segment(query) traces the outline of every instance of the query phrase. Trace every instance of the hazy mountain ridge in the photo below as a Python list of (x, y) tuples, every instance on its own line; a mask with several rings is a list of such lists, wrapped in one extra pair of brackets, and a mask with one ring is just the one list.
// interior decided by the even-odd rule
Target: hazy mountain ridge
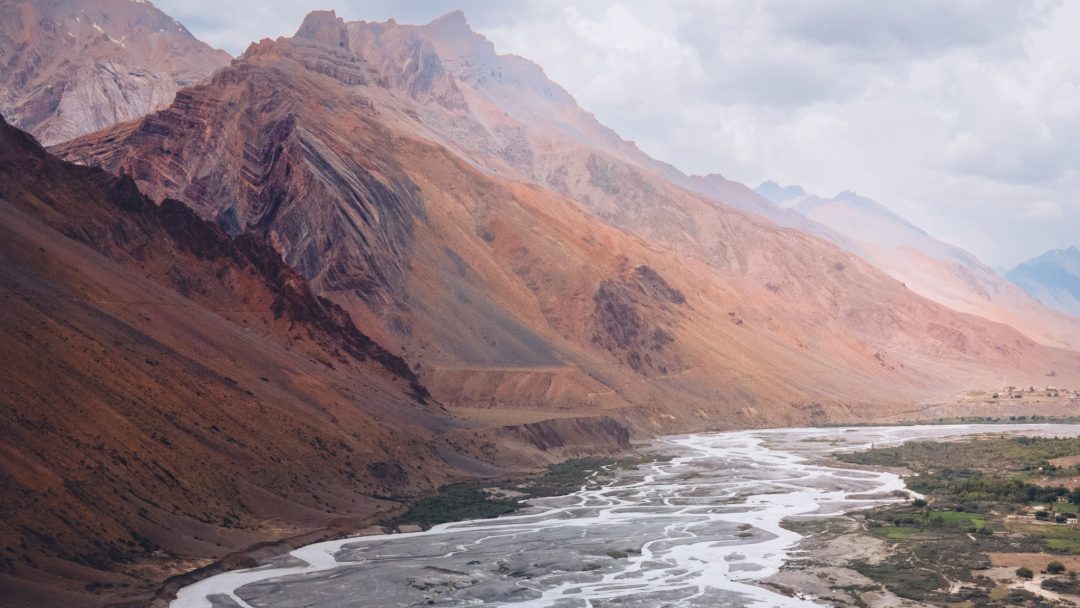
[(1047, 305), (1075, 316), (1080, 316), (1080, 252), (1075, 245), (1066, 249), (1055, 249), (1020, 264), (1006, 273), (1006, 277), (1021, 287), (1033, 297)]
[(790, 201), (806, 195), (808, 193), (800, 186), (796, 185), (782, 186), (776, 182), (771, 180), (767, 180), (754, 188), (754, 192), (774, 203), (779, 206), (785, 206)]
[(868, 260), (921, 295), (961, 312), (974, 314), (1015, 327), (1033, 339), (1049, 345), (1077, 349), (1080, 344), (1080, 319), (1043, 305), (963, 249), (939, 240), (875, 200), (845, 190), (831, 199), (808, 194), (799, 186), (781, 187), (766, 181), (759, 189), (769, 192), (786, 208), (805, 216), (810, 221), (827, 229), (815, 233)]

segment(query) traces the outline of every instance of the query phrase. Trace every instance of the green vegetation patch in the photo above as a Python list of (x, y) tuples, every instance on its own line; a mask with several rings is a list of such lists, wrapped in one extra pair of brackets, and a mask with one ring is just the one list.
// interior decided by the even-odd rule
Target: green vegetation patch
[(540, 477), (522, 482), (515, 482), (509, 485), (503, 484), (506, 488), (526, 493), (531, 497), (537, 497), (560, 496), (570, 494), (579, 490), (588, 483), (590, 476), (606, 467), (613, 467), (619, 464), (631, 464), (630, 460), (620, 461), (609, 458), (581, 458), (550, 465), (546, 473)]
[(884, 466), (904, 467), (914, 465), (940, 464), (957, 469), (969, 469), (987, 471), (1035, 471), (1040, 469), (1047, 474), (1059, 471), (1071, 475), (1077, 471), (1074, 467), (1059, 468), (1049, 464), (1049, 460), (1065, 456), (1080, 455), (1080, 437), (1068, 437), (1064, 438), (1048, 437), (1002, 436), (982, 436), (969, 441), (954, 441), (944, 442), (929, 440), (907, 442), (897, 446), (839, 455), (839, 459), (848, 462)]
[(475, 483), (470, 482), (447, 485), (442, 487), (437, 494), (422, 499), (413, 505), (409, 511), (394, 523), (398, 525), (407, 524), (418, 524), (425, 528), (442, 523), (471, 519), (489, 518), (514, 512), (519, 508), (519, 501), (510, 499), (494, 498)]
[[(937, 605), (965, 605), (983, 607), (1023, 606), (1030, 608), (1049, 606), (1053, 603), (1026, 590), (999, 585), (981, 573), (991, 566), (989, 553), (1046, 553), (1048, 565), (1056, 554), (1080, 554), (1080, 528), (1068, 524), (1067, 515), (1080, 509), (1080, 493), (1054, 484), (1052, 478), (1075, 474), (1075, 467), (1056, 468), (1047, 461), (1080, 453), (1080, 438), (1038, 438), (996, 435), (965, 441), (918, 441), (896, 446), (836, 456), (841, 460), (854, 464), (907, 468), (916, 474), (905, 478), (910, 489), (926, 495), (927, 499), (877, 508), (861, 513), (870, 532), (889, 542), (889, 553), (880, 563), (850, 562), (850, 566), (898, 596)], [(1034, 517), (1039, 523), (1005, 519), (1013, 513)], [(1049, 585), (1064, 588), (1070, 581), (1064, 574)], [(1051, 477), (1049, 485), (1036, 485), (1033, 479)], [(1071, 502), (1057, 502), (1062, 496)]]
[(937, 527), (944, 527), (961, 528), (967, 530), (975, 529), (976, 530), (986, 527), (988, 523), (987, 517), (979, 513), (952, 511), (944, 511), (936, 510), (926, 515), (927, 525), (932, 528)]
[(979, 513), (964, 511), (907, 507), (889, 508), (869, 513), (866, 517), (869, 529), (877, 536), (891, 540), (906, 540), (914, 536), (930, 537), (945, 534), (960, 534), (989, 533), (990, 522), (986, 515)]
[(1080, 528), (1067, 525), (1049, 525), (1021, 524), (1009, 526), (1012, 531), (1039, 538), (1045, 548), (1057, 553), (1080, 554)]
[(618, 467), (639, 464), (645, 458), (634, 458), (618, 460), (611, 458), (583, 458), (550, 465), (544, 474), (534, 478), (504, 481), (483, 480), (450, 484), (440, 488), (438, 493), (424, 498), (413, 504), (407, 513), (389, 523), (394, 527), (411, 524), (419, 525), (425, 529), (441, 523), (474, 519), (491, 518), (511, 513), (521, 508), (524, 500), (531, 498), (566, 495), (580, 490), (583, 486), (605, 482), (610, 478), (602, 473)]
[(1050, 438), (1001, 436), (954, 442), (914, 441), (898, 446), (838, 455), (838, 459), (849, 463), (875, 466), (904, 467), (917, 472), (919, 476), (906, 479), (910, 489), (942, 499), (965, 502), (1001, 502), (1014, 504), (1055, 503), (1059, 497), (1067, 496), (1074, 503), (1080, 503), (1080, 489), (1071, 491), (1060, 485), (1039, 485), (1028, 482), (1034, 476), (1059, 476), (1075, 474), (1075, 467), (1063, 469), (1050, 464), (1049, 460), (1059, 457), (1080, 454), (1080, 438)]
[(904, 540), (919, 534), (922, 534), (926, 531), (922, 528), (911, 526), (904, 526), (883, 526), (870, 528), (873, 534), (891, 540)]

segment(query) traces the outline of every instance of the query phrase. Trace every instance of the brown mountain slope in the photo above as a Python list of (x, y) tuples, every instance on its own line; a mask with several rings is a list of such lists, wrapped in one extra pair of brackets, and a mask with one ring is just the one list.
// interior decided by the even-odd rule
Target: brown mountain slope
[[(581, 109), (567, 92), (547, 78), (540, 67), (520, 57), (496, 54), (492, 44), (469, 28), (462, 13), (453, 12), (425, 26), (355, 22), (347, 25), (351, 45), (363, 40), (362, 55), (391, 65), (404, 59), (398, 51), (404, 39), (422, 41), (432, 48), (469, 110), (457, 113), (457, 106), (426, 103), (415, 115), (412, 128), (458, 151), (466, 159), (489, 170), (542, 185), (569, 196), (607, 222), (715, 264), (728, 264), (714, 228), (715, 202), (762, 216), (777, 224), (825, 239), (867, 260), (923, 296), (957, 310), (1013, 326), (1032, 339), (1049, 346), (1080, 350), (1080, 324), (1029, 299), (968, 255), (933, 261), (910, 250), (880, 246), (894, 235), (866, 238), (876, 228), (865, 223), (854, 230), (774, 205), (745, 186), (717, 175), (688, 177), (675, 168), (652, 159)], [(702, 195), (687, 197), (679, 188)]]
[[(375, 339), (419, 362), (424, 383), (449, 405), (614, 413), (651, 430), (804, 422), (825, 411), (839, 417), (866, 414), (861, 404), (880, 403), (893, 407), (979, 385), (1040, 380), (1050, 370), (1080, 376), (1080, 354), (1040, 347), (1009, 328), (948, 310), (919, 297), (865, 262), (829, 244), (704, 198), (614, 154), (538, 128), (547, 103), (522, 101), (516, 111), (537, 124), (521, 122), (457, 73), (442, 44), (405, 25), (345, 23), (330, 13), (312, 13), (294, 38), (260, 42), (206, 85), (184, 90), (170, 109), (57, 148), (63, 156), (131, 175), (154, 198), (175, 197), (237, 233), (250, 231), (263, 236), (323, 294), (342, 304)], [(500, 88), (524, 84), (495, 73)], [(517, 128), (518, 152), (503, 145)], [(525, 169), (539, 167), (548, 172), (525, 176)]]
[(202, 81), (230, 60), (228, 54), (210, 47), (194, 38), (184, 27), (148, 2), (129, 0), (0, 0), (0, 113), (9, 122), (31, 133), (48, 145), (144, 115), (170, 103), (177, 89)]
[(174, 200), (157, 206), (138, 193), (131, 181), (52, 159), (25, 134), (0, 124), (0, 361), (0, 606), (92, 605), (151, 593), (164, 577), (258, 542), (336, 526), (351, 527), (455, 477), (486, 474), (574, 454), (624, 447), (626, 430), (605, 420), (567, 420), (530, 427), (485, 428), (455, 420), (431, 401), (407, 365), (359, 332), (344, 311), (320, 297), (260, 239), (249, 234), (233, 240)]

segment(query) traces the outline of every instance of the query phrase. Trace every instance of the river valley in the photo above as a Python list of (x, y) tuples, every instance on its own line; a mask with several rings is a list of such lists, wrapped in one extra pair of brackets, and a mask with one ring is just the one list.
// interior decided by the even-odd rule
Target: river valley
[(785, 519), (824, 517), (905, 498), (903, 480), (893, 473), (833, 467), (823, 458), (836, 450), (855, 450), (918, 439), (942, 438), (989, 432), (1069, 436), (1080, 435), (1080, 425), (954, 425), (762, 430), (666, 437), (643, 447), (671, 458), (619, 472), (609, 484), (589, 484), (569, 496), (531, 500), (527, 509), (501, 518), (438, 525), (427, 531), (351, 538), (306, 546), (259, 568), (216, 575), (180, 590), (172, 608), (463, 606), (497, 605), (526, 608), (779, 606), (800, 607), (827, 605), (810, 596), (784, 594), (755, 583), (776, 574), (796, 549), (801, 537), (780, 525)]

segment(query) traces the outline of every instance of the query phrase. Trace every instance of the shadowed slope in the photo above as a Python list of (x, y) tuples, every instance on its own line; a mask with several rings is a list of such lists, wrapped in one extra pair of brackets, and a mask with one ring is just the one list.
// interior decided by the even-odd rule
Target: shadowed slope
[(29, 136), (0, 122), (0, 325), (5, 341), (0, 353), (0, 490), (0, 606), (95, 605), (126, 597), (145, 597), (164, 578), (258, 542), (321, 530), (351, 529), (451, 479), (533, 467), (548, 460), (625, 447), (627, 430), (611, 420), (538, 421), (530, 427), (465, 424), (434, 404), (409, 366), (359, 331), (342, 308), (321, 297), (260, 238), (248, 233), (233, 239), (174, 200), (156, 206), (127, 179), (50, 158)]

